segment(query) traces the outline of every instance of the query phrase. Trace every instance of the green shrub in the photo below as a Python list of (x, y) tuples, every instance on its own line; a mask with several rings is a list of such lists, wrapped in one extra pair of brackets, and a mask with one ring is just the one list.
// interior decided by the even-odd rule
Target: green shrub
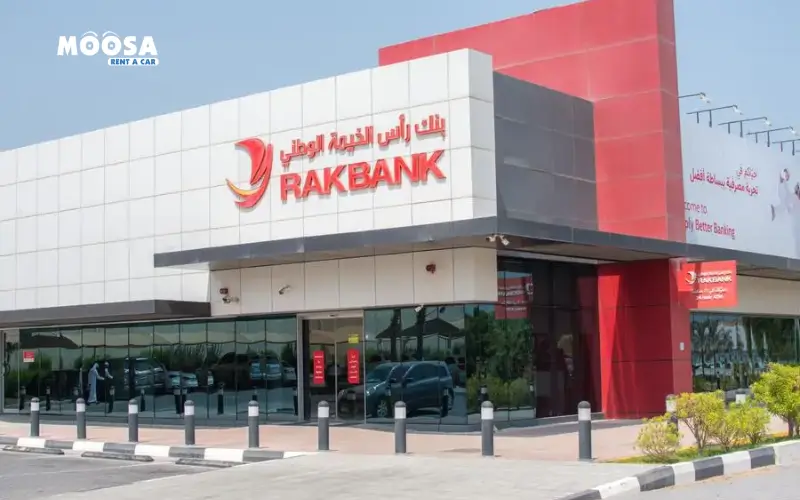
[(737, 428), (738, 440), (745, 441), (754, 446), (760, 444), (764, 440), (767, 435), (770, 418), (770, 413), (764, 408), (750, 401), (744, 403), (731, 405), (728, 411)]
[(480, 389), (482, 385), (486, 385), (490, 400), (496, 408), (517, 408), (530, 405), (530, 400), (529, 385), (527, 380), (523, 378), (518, 378), (510, 382), (507, 382), (500, 378), (495, 376), (490, 376), (483, 378), (474, 376), (468, 378), (466, 383), (467, 401), (468, 408), (470, 412), (478, 411), (480, 404)]
[(711, 439), (711, 426), (716, 423), (725, 410), (725, 405), (722, 393), (718, 391), (713, 393), (684, 393), (679, 395), (676, 400), (676, 413), (679, 420), (687, 427), (694, 438), (698, 452), (702, 454)]
[(635, 442), (635, 447), (651, 460), (655, 462), (666, 462), (675, 456), (680, 446), (680, 433), (675, 426), (670, 423), (669, 416), (664, 415), (644, 420), (644, 426), (640, 429)]
[(529, 388), (529, 382), (523, 378), (517, 378), (508, 385), (508, 389), (510, 406), (514, 408), (527, 407), (531, 406), (531, 396)]
[(717, 443), (726, 453), (737, 445), (742, 439), (742, 427), (737, 419), (740, 415), (732, 411), (727, 411), (723, 409), (722, 411), (709, 413), (707, 416), (707, 431), (710, 441)]
[(767, 371), (762, 374), (759, 380), (752, 385), (752, 391), (755, 399), (764, 405), (769, 412), (778, 416), (788, 424), (790, 438), (798, 435), (797, 425), (800, 418), (800, 367), (777, 364), (769, 364)]

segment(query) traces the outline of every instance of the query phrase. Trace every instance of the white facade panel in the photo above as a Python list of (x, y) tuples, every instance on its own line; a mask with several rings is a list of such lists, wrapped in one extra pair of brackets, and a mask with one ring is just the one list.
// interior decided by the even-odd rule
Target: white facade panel
[(793, 316), (800, 316), (800, 282), (743, 276), (739, 276), (737, 280), (738, 296), (738, 305), (731, 308), (701, 309), (706, 311), (729, 312), (740, 314)]
[[(153, 268), (153, 253), (263, 241), (436, 223), (496, 215), (492, 61), (490, 57), (467, 50), (351, 73), (181, 111), (0, 153), (0, 310), (21, 309), (148, 299), (208, 300), (217, 298), (218, 280), (242, 295), (239, 304), (215, 304), (215, 314), (281, 312), (456, 301), (496, 300), (495, 253), (472, 249), (311, 263), (219, 273)], [(236, 143), (252, 137), (273, 148), (272, 167), (264, 195), (253, 207), (240, 208), (231, 186), (256, 191), (264, 180), (254, 179), (253, 157)], [(351, 140), (357, 134), (369, 136), (362, 145), (329, 148), (334, 133)], [(324, 150), (310, 154), (297, 151), (297, 144), (314, 145), (319, 137)], [(386, 174), (382, 183), (360, 175), (363, 168)], [(300, 183), (296, 192), (286, 186), (288, 174), (297, 174)], [(437, 260), (436, 275), (425, 272), (425, 259)], [(432, 116), (442, 129), (425, 133)], [(342, 165), (338, 183), (324, 181)], [(292, 293), (276, 294), (277, 283), (290, 286)], [(389, 141), (386, 134), (398, 130), (403, 138)], [(428, 165), (426, 180), (412, 181)], [(408, 165), (407, 176), (396, 181), (403, 165)], [(318, 175), (322, 189), (314, 185), (312, 171)]]
[[(247, 314), (306, 312), (393, 306), (409, 306), (458, 301), (467, 302), (497, 302), (497, 267), (496, 253), (493, 249), (477, 248), (464, 248), (347, 259), (333, 260), (211, 272), (207, 288), (213, 316), (232, 316)], [(226, 289), (233, 300), (226, 303), (219, 289)]]

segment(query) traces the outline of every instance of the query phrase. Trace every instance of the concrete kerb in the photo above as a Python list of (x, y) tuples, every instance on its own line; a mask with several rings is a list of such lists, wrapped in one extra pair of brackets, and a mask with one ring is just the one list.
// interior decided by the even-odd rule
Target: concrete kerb
[(608, 483), (561, 498), (560, 500), (599, 500), (629, 492), (643, 492), (702, 481), (715, 477), (734, 475), (758, 468), (781, 464), (800, 463), (800, 440), (793, 440), (749, 450), (735, 452), (688, 462), (659, 466), (639, 474)]
[(22, 449), (39, 450), (67, 450), (99, 457), (103, 454), (118, 456), (141, 457), (149, 457), (181, 460), (186, 459), (193, 461), (205, 461), (218, 463), (237, 464), (261, 462), (312, 454), (304, 452), (288, 452), (257, 449), (209, 448), (194, 446), (174, 446), (134, 443), (115, 443), (95, 441), (76, 441), (54, 440), (42, 438), (0, 436), (0, 445)]

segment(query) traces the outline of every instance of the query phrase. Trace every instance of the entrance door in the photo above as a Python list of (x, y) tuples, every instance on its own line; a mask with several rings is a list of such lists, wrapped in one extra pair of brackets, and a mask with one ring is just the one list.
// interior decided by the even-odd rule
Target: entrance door
[(364, 420), (363, 389), (362, 346), (363, 318), (358, 317), (345, 318), (306, 319), (304, 329), (308, 334), (308, 358), (307, 362), (310, 412), (311, 418), (316, 418), (318, 406), (321, 401), (328, 401), (331, 418), (342, 420)]

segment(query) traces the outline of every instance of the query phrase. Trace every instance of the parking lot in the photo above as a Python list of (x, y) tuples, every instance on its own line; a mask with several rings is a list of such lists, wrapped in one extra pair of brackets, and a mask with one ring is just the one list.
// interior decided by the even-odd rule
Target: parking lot
[(210, 470), (206, 468), (178, 465), (168, 461), (146, 463), (84, 458), (74, 455), (55, 456), (49, 455), (0, 451), (0, 500), (28, 500), (32, 498), (43, 498), (66, 493), (77, 493), (174, 476), (200, 473)]

